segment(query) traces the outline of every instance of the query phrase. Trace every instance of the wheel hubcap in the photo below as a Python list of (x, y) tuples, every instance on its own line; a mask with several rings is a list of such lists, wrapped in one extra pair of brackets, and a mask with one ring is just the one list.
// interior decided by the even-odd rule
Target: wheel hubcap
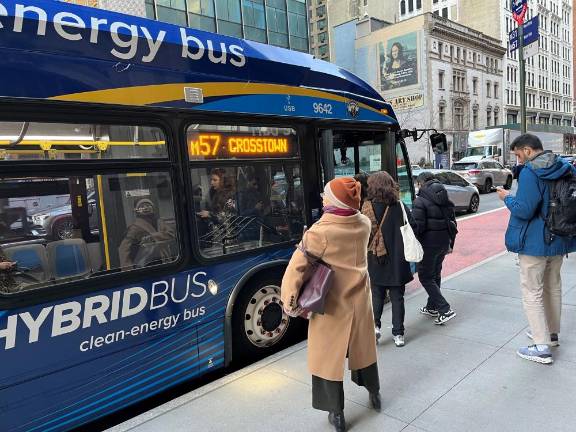
[(270, 285), (263, 287), (254, 294), (246, 307), (244, 324), (245, 330), (245, 334), (252, 344), (262, 348), (271, 346), (280, 341), (286, 332), (289, 324), (289, 318), (283, 311), (280, 298), (280, 289), (278, 286)]
[(473, 197), (472, 200), (471, 208), (474, 212), (478, 210), (479, 205), (479, 201), (478, 197)]
[(61, 239), (67, 239), (72, 238), (73, 232), (73, 225), (71, 221), (67, 221), (62, 223), (57, 227), (56, 232), (58, 238)]

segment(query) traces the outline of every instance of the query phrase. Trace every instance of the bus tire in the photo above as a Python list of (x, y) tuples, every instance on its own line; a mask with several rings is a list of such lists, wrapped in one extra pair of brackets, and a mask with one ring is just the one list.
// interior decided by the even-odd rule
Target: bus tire
[(243, 364), (257, 360), (279, 351), (303, 339), (307, 326), (306, 320), (299, 318), (291, 318), (283, 312), (280, 300), (280, 279), (270, 276), (250, 280), (243, 289), (238, 298), (234, 309), (232, 321), (233, 349), (232, 357), (234, 364)]

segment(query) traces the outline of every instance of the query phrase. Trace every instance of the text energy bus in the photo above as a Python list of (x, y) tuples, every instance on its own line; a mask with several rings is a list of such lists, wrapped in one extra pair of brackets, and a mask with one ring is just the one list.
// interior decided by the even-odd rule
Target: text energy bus
[(0, 262), (17, 262), (17, 268), (0, 271), (0, 431), (60, 431), (75, 428), (235, 360), (259, 358), (301, 337), (306, 325), (283, 314), (279, 299), (279, 286), (284, 269), (304, 228), (319, 217), (323, 184), (335, 176), (386, 170), (400, 180), (403, 201), (411, 203), (413, 192), (406, 149), (397, 137), (398, 125), (390, 106), (367, 84), (350, 73), (305, 54), (238, 39), (54, 1), (0, 1), (0, 229)]

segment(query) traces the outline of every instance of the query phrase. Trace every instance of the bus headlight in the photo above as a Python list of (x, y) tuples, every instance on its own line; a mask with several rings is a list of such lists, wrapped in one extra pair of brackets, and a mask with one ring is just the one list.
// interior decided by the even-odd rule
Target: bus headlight
[(210, 279), (207, 284), (208, 285), (208, 289), (213, 296), (217, 295), (218, 291), (218, 285), (214, 280)]

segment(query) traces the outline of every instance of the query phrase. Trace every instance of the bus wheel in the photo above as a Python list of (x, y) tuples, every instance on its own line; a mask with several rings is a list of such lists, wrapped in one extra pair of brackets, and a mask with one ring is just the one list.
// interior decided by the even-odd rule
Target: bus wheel
[(270, 279), (260, 279), (246, 286), (240, 296), (234, 308), (233, 323), (233, 361), (252, 361), (266, 356), (285, 348), (303, 334), (305, 321), (301, 319), (293, 319), (284, 313), (282, 307), (280, 299), (280, 285), (278, 280)]

